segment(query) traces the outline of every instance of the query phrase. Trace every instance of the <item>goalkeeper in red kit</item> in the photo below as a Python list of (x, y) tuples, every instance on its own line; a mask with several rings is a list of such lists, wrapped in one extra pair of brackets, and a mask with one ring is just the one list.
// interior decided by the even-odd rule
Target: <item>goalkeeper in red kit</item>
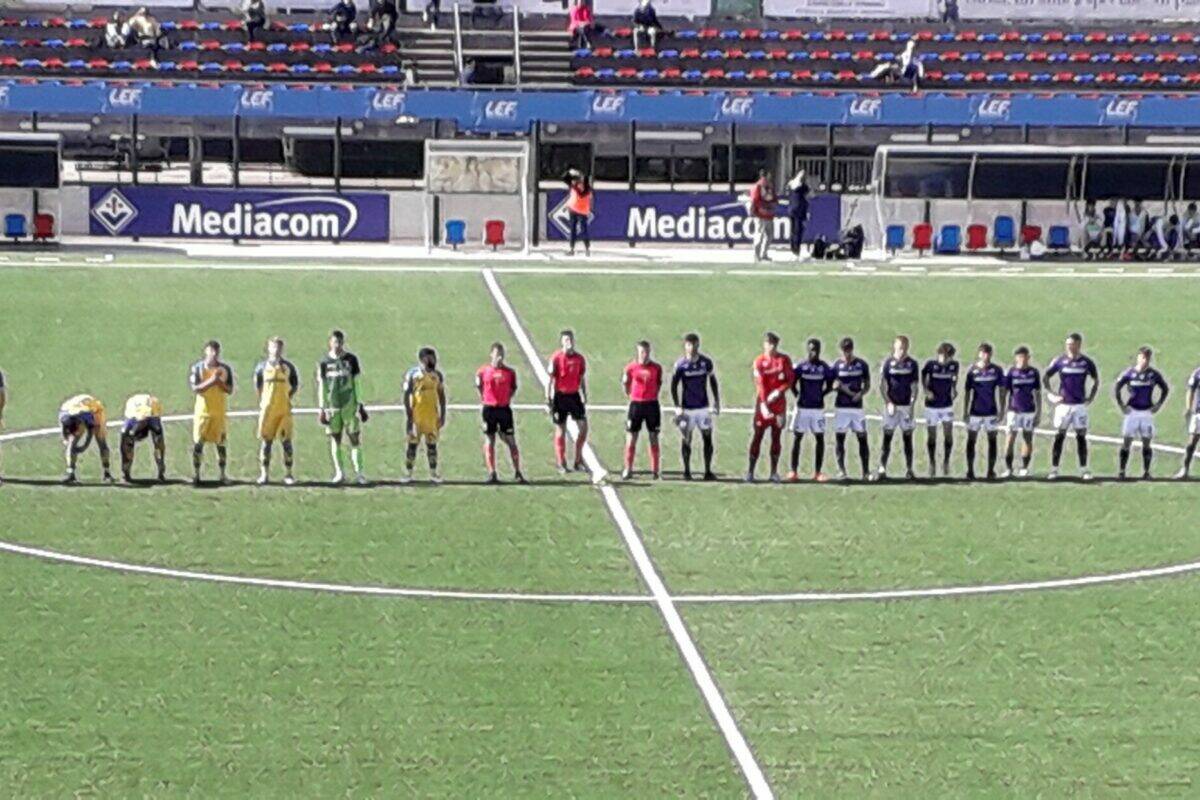
[(778, 468), (782, 447), (782, 433), (786, 420), (787, 394), (794, 381), (794, 369), (791, 358), (778, 350), (780, 338), (774, 332), (766, 332), (763, 341), (763, 352), (753, 361), (753, 378), (756, 390), (756, 399), (752, 427), (752, 438), (750, 443), (746, 481), (753, 482), (764, 436), (769, 430), (771, 435), (770, 454), (770, 480), (777, 483), (781, 481)]

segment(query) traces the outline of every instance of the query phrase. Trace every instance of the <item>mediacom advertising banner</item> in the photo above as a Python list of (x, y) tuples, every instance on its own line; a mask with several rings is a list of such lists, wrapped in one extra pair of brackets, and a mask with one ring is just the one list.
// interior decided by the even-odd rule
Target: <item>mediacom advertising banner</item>
[(1082, 23), (1097, 19), (1116, 20), (1152, 20), (1175, 19), (1188, 12), (1189, 0), (958, 0), (961, 19), (1040, 19), (1070, 21)]
[(232, 189), (203, 189), (161, 186), (100, 186), (89, 188), (89, 230), (92, 235), (298, 241), (387, 241), (389, 237), (389, 199), (385, 193), (292, 192)]
[(792, 18), (818, 17), (825, 18), (866, 18), (873, 19), (896, 18), (930, 18), (937, 14), (937, 0), (763, 0), (763, 13), (769, 17)]
[[(747, 216), (745, 201), (737, 195), (726, 192), (695, 192), (596, 190), (589, 232), (593, 240), (627, 241), (657, 243), (744, 243), (752, 241), (759, 221)], [(803, 238), (810, 243), (817, 235), (836, 242), (841, 228), (841, 203), (838, 195), (815, 195), (810, 198), (809, 216)], [(567, 193), (564, 189), (547, 192), (547, 233), (550, 240), (569, 240), (570, 223), (566, 205)], [(790, 225), (785, 204), (781, 204), (774, 222), (773, 239), (787, 241), (790, 237)]]

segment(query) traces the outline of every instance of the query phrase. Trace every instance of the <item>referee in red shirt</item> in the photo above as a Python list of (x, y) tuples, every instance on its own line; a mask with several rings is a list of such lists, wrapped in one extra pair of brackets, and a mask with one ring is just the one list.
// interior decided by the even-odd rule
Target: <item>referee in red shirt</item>
[(579, 429), (575, 440), (574, 469), (581, 472), (585, 468), (582, 456), (588, 433), (588, 424), (586, 416), (587, 391), (586, 378), (586, 359), (576, 350), (574, 333), (570, 330), (563, 330), (560, 335), (561, 348), (553, 354), (547, 366), (550, 379), (546, 389), (546, 400), (555, 427), (554, 444), (557, 469), (560, 474), (569, 471), (566, 459), (567, 420), (574, 419)]
[(660, 479), (660, 457), (659, 434), (661, 427), (661, 408), (658, 398), (663, 384), (663, 371), (661, 366), (650, 358), (651, 347), (648, 341), (642, 340), (637, 343), (635, 360), (626, 365), (622, 378), (622, 386), (630, 401), (627, 414), (627, 433), (622, 478), (628, 481), (632, 476), (638, 435), (644, 425), (648, 434), (652, 479)]
[(497, 435), (508, 445), (514, 470), (514, 478), (519, 484), (527, 482), (521, 471), (519, 450), (515, 436), (515, 426), (511, 402), (518, 388), (516, 372), (504, 363), (505, 351), (503, 344), (496, 342), (491, 346), (489, 363), (479, 368), (475, 381), (482, 405), (482, 427), (484, 438), (484, 455), (488, 476), (487, 483), (498, 484), (495, 442)]

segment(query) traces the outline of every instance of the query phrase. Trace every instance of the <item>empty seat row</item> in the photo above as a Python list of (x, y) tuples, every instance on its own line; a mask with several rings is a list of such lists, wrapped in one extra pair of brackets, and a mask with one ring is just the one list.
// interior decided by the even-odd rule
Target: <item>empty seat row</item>
[[(920, 252), (929, 251), (939, 254), (955, 254), (963, 250), (962, 229), (959, 224), (945, 224), (934, 236), (934, 227), (929, 223), (917, 223), (912, 226), (911, 248)], [(1011, 216), (999, 215), (993, 221), (991, 246), (1002, 251), (1016, 246), (1018, 241), (1015, 222)], [(965, 248), (969, 251), (976, 251), (988, 248), (988, 227), (982, 224), (974, 223), (967, 226)], [(885, 249), (891, 254), (906, 247), (906, 229), (904, 225), (892, 224), (885, 228)], [(1064, 225), (1052, 225), (1048, 231), (1047, 247), (1051, 249), (1070, 249), (1070, 229)], [(1042, 239), (1042, 227), (1035, 225), (1022, 225), (1020, 231), (1020, 245), (1028, 245)]]
[[(464, 220), (456, 219), (450, 219), (445, 222), (445, 243), (455, 250), (466, 243), (467, 224)], [(483, 241), (484, 245), (491, 246), (494, 250), (505, 244), (505, 238), (506, 226), (503, 220), (493, 219), (485, 221)]]
[(7, 213), (4, 217), (4, 236), (14, 242), (29, 238), (35, 241), (50, 239), (54, 237), (54, 216), (47, 213), (37, 213), (33, 215), (33, 227), (31, 232), (28, 228), (26, 215), (22, 213)]
[(246, 62), (234, 60), (204, 62), (193, 60), (155, 62), (148, 58), (110, 60), (101, 58), (64, 60), (59, 58), (35, 59), (20, 59), (10, 56), (0, 56), (0, 70), (43, 71), (82, 71), (111, 72), (141, 71), (167, 73), (177, 72), (274, 74), (303, 75), (316, 74), (342, 75), (397, 76), (403, 73), (402, 67), (396, 64), (378, 64), (371, 62), (352, 64), (334, 64), (323, 60), (314, 63)]
[[(806, 41), (897, 42), (903, 43), (914, 39), (920, 42), (940, 43), (959, 42), (1001, 42), (1030, 44), (1055, 43), (1080, 44), (1120, 44), (1153, 45), (1176, 43), (1191, 43), (1200, 39), (1200, 32), (1185, 30), (1170, 32), (1128, 31), (1093, 31), (1089, 32), (1051, 31), (1021, 31), (1010, 29), (1001, 31), (949, 30), (937, 31), (926, 29), (912, 31), (821, 29), (807, 29), (710, 28), (677, 30), (669, 34), (672, 38), (686, 40), (693, 39)], [(609, 29), (608, 33), (612, 38), (625, 39), (632, 38), (632, 28), (623, 26)]]
[[(869, 73), (850, 70), (812, 70), (728, 69), (717, 67), (706, 69), (674, 67), (659, 68), (609, 67), (582, 66), (575, 69), (574, 76), (580, 82), (634, 81), (731, 82), (765, 82), (814, 84), (837, 83), (841, 84), (878, 83)], [(951, 72), (931, 71), (926, 73), (924, 85), (941, 82), (948, 84), (1030, 84), (1114, 85), (1187, 86), (1200, 84), (1200, 72), (1162, 74), (1156, 71), (1138, 72), (1053, 72), (999, 71)]]
[[(253, 52), (282, 53), (308, 53), (323, 54), (356, 52), (356, 45), (351, 42), (338, 43), (301, 41), (268, 43), (262, 42), (247, 43), (239, 41), (222, 42), (214, 40), (195, 41), (187, 40), (168, 44), (161, 52), (179, 51), (226, 52), (230, 53)], [(81, 38), (44, 40), (0, 38), (0, 48), (31, 48), (96, 50), (98, 44)], [(388, 43), (373, 52), (388, 54), (397, 52), (396, 44)], [(139, 50), (139, 46), (131, 45), (129, 50)]]
[[(756, 60), (889, 62), (897, 60), (901, 54), (889, 51), (811, 50), (716, 48), (665, 48), (657, 50), (651, 48), (633, 49), (601, 46), (593, 49), (581, 48), (574, 51), (575, 58), (622, 59), (638, 58), (664, 60), (687, 59), (716, 60)], [(1087, 51), (1033, 52), (998, 51), (953, 51), (922, 53), (918, 56), (923, 63), (957, 63), (961, 62), (1008, 63), (1017, 62), (1050, 63), (1185, 64), (1200, 63), (1200, 55), (1192, 52), (1137, 53), (1130, 51), (1091, 53)]]
[[(75, 30), (88, 29), (99, 30), (104, 28), (109, 21), (108, 17), (78, 18), (53, 17), (47, 18), (25, 18), (7, 17), (0, 19), (0, 28), (41, 29), (54, 29), (61, 28)], [(164, 19), (160, 22), (163, 32), (182, 31), (240, 31), (244, 29), (243, 21), (236, 19), (202, 21), (193, 19), (174, 20)], [(287, 22), (280, 20), (272, 20), (268, 26), (269, 30), (280, 32), (315, 32), (320, 30), (320, 22)]]

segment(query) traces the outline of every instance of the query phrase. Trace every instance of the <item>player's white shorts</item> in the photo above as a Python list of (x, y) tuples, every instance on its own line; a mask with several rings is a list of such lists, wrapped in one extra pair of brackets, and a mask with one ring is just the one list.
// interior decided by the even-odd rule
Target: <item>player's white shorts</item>
[(897, 405), (893, 407), (893, 413), (886, 413), (886, 407), (882, 419), (882, 426), (885, 431), (893, 431), (898, 428), (903, 431), (912, 431), (915, 427), (915, 420), (912, 406), (899, 406)]
[(793, 414), (792, 429), (794, 433), (803, 434), (807, 433), (820, 434), (825, 432), (826, 420), (823, 409), (811, 409), (797, 408)]
[(681, 416), (677, 419), (676, 423), (682, 433), (689, 434), (696, 430), (705, 431), (711, 431), (714, 426), (713, 416), (709, 408), (701, 409), (683, 409)]
[(844, 433), (851, 431), (858, 433), (865, 433), (867, 429), (866, 416), (864, 410), (851, 408), (840, 408), (835, 410), (834, 424), (836, 433)]
[(1032, 412), (1016, 412), (1011, 410), (1007, 412), (1006, 423), (1006, 427), (1010, 432), (1021, 431), (1031, 431), (1035, 430), (1036, 413)]
[(999, 421), (997, 417), (989, 416), (980, 416), (970, 415), (967, 421), (967, 430), (973, 432), (984, 431), (989, 433), (997, 431), (999, 427)]
[(1130, 410), (1124, 417), (1122, 425), (1122, 437), (1146, 439), (1154, 437), (1156, 430), (1152, 413), (1147, 410)]
[(1082, 404), (1060, 404), (1055, 405), (1053, 416), (1053, 425), (1056, 430), (1062, 431), (1066, 430), (1081, 431), (1086, 431), (1089, 426), (1088, 407)]
[(1188, 428), (1188, 433), (1194, 435), (1200, 435), (1200, 412), (1193, 412), (1191, 416)]
[(924, 418), (927, 426), (931, 427), (954, 422), (954, 411), (952, 407), (944, 408), (924, 408)]

